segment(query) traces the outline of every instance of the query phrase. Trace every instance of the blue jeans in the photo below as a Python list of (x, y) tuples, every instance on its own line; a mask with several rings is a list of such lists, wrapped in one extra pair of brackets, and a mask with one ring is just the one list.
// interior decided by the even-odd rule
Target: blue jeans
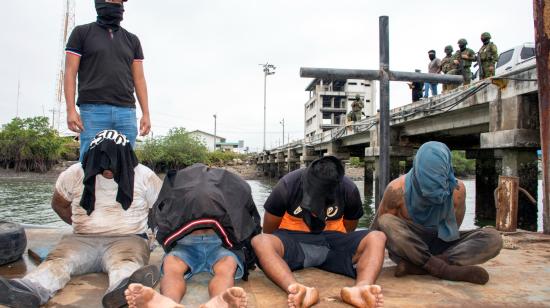
[(134, 149), (137, 135), (137, 126), (136, 109), (132, 107), (123, 107), (106, 104), (81, 104), (79, 107), (80, 114), (84, 128), (84, 130), (80, 135), (80, 159), (81, 163), (85, 153), (88, 149), (90, 143), (98, 132), (109, 129), (113, 129), (125, 135)]
[(426, 99), (429, 95), (429, 91), (431, 87), (432, 95), (433, 96), (434, 96), (438, 94), (437, 88), (438, 84), (436, 83), (425, 83), (424, 86), (424, 96)]
[(233, 257), (238, 265), (235, 274), (235, 280), (242, 279), (244, 272), (244, 265), (237, 255), (222, 246), (221, 239), (215, 234), (206, 234), (204, 235), (188, 235), (178, 241), (175, 247), (167, 254), (164, 256), (172, 255), (177, 257), (187, 264), (190, 269), (184, 274), (184, 279), (188, 280), (195, 274), (202, 272), (208, 272), (214, 276), (213, 266), (221, 259), (227, 256)]

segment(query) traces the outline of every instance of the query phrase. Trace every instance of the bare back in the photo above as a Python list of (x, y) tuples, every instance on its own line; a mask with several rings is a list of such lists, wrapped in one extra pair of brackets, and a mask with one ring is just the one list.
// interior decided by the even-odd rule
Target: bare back
[[(409, 216), (405, 202), (405, 175), (403, 175), (389, 183), (385, 191), (377, 213), (377, 217), (387, 213), (407, 220), (411, 220), (410, 216)], [(465, 203), (466, 193), (464, 184), (461, 180), (457, 180), (458, 184), (453, 193), (453, 202), (457, 224), (460, 229), (465, 213)], [(374, 228), (376, 226), (376, 222), (373, 225)]]

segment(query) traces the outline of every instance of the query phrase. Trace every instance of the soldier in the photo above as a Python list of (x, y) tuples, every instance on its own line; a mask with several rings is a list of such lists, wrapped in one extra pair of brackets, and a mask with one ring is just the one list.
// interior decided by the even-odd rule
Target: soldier
[(496, 45), (490, 41), (491, 37), (490, 33), (485, 32), (481, 34), (481, 40), (483, 44), (478, 53), (479, 57), (481, 63), (477, 63), (481, 68), (480, 79), (484, 79), (495, 75), (495, 65), (498, 60), (498, 53)]
[(359, 121), (364, 114), (362, 110), (364, 106), (364, 104), (361, 99), (359, 95), (356, 95), (354, 101), (351, 105), (352, 110), (348, 113), (347, 118), (349, 122)]
[[(458, 66), (452, 60), (452, 56), (453, 48), (451, 45), (447, 45), (444, 50), (444, 51), (446, 55), (441, 61), (441, 71), (445, 74), (459, 74), (457, 70)], [(456, 88), (456, 86), (451, 84), (443, 84), (443, 93), (444, 93), (455, 88)]]
[(470, 84), (471, 78), (472, 76), (470, 67), (473, 61), (476, 61), (476, 56), (475, 52), (471, 49), (466, 47), (467, 43), (466, 39), (462, 38), (457, 42), (459, 47), (459, 48), (453, 56), (453, 61), (458, 67), (459, 75), (462, 74), (464, 81), (464, 85)]

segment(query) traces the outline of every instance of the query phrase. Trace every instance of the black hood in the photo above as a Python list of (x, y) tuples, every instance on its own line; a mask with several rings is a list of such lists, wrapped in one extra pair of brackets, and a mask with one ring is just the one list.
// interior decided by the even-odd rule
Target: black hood
[(120, 27), (120, 23), (123, 19), (124, 8), (123, 4), (109, 3), (104, 0), (95, 0), (95, 6), (97, 14), (97, 18), (96, 23), (105, 28), (110, 28), (117, 31)]
[(339, 194), (337, 194), (338, 188), (344, 176), (344, 169), (340, 160), (333, 156), (326, 156), (316, 160), (304, 171), (302, 177), (303, 195), (302, 200), (303, 218), (312, 233), (318, 233), (324, 230), (325, 226), (327, 200), (335, 200)]

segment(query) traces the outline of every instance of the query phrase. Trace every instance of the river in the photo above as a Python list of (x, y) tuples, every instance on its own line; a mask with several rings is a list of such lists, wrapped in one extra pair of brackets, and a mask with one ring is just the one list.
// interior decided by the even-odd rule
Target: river
[[(51, 197), (55, 181), (55, 178), (25, 177), (5, 177), (0, 179), (0, 219), (10, 221), (28, 224), (33, 224), (51, 226), (63, 226), (65, 225), (53, 211), (50, 206)], [(461, 229), (467, 230), (481, 226), (485, 223), (476, 221), (475, 216), (475, 180), (464, 180), (467, 193), (466, 205), (467, 207), (464, 221)], [(263, 216), (263, 204), (269, 195), (276, 181), (260, 180), (248, 180), (249, 185), (251, 186), (253, 197), (261, 216)], [(367, 227), (370, 223), (372, 217), (374, 200), (372, 198), (365, 200), (363, 190), (364, 186), (362, 181), (354, 181), (359, 189), (364, 205), (366, 215), (362, 217), (359, 223), (359, 227)], [(542, 181), (539, 180), (538, 199), (538, 230), (542, 231)]]

